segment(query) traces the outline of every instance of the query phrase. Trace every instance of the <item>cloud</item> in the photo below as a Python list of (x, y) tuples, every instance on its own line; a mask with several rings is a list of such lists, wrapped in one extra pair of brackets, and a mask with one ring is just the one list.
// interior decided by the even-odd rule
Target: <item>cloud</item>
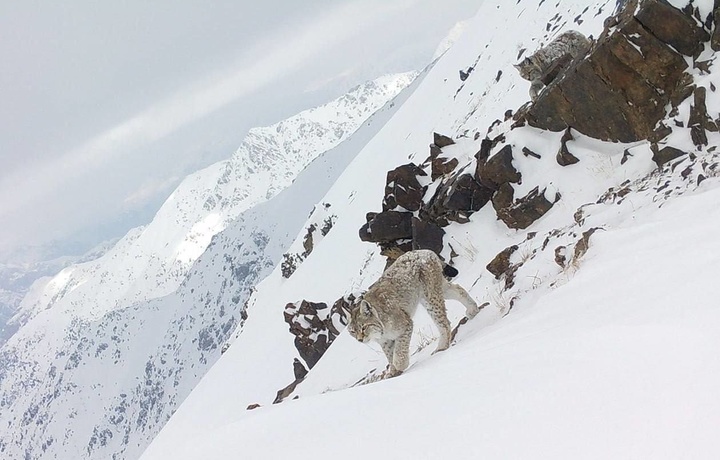
[(359, 0), (330, 8), (319, 15), (299, 21), (276, 36), (251, 46), (242, 59), (229, 69), (214, 74), (153, 105), (109, 130), (98, 135), (76, 148), (48, 159), (28, 164), (4, 177), (0, 182), (0, 220), (12, 214), (18, 214), (74, 180), (120, 159), (123, 154), (164, 137), (192, 122), (198, 120), (234, 101), (273, 83), (302, 67), (306, 61), (321, 56), (337, 43), (362, 33), (387, 17), (412, 6), (414, 0), (391, 2)]
[(176, 186), (181, 179), (176, 176), (165, 179), (152, 179), (145, 182), (137, 189), (123, 199), (122, 204), (123, 211), (129, 211), (144, 206), (156, 196)]

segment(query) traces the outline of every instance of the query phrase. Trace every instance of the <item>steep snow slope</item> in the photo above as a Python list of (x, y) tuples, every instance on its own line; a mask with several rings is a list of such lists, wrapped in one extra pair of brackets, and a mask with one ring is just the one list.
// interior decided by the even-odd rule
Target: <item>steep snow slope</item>
[[(718, 181), (696, 194), (651, 211), (613, 230), (599, 234), (574, 280), (532, 303), (522, 302), (504, 320), (461, 332), (456, 347), (418, 363), (399, 378), (337, 392), (304, 396), (297, 400), (235, 416), (235, 421), (206, 430), (197, 425), (198, 435), (176, 446), (165, 444), (162, 451), (151, 450), (142, 458), (221, 459), (240, 451), (249, 458), (317, 458), (320, 452), (341, 452), (344, 459), (366, 458), (369, 449), (376, 458), (517, 458), (654, 459), (713, 458), (720, 449), (716, 429), (720, 421), (720, 404), (715, 391), (720, 381), (719, 338), (716, 331), (720, 316), (712, 291), (706, 288), (715, 276), (711, 268), (720, 263), (720, 246), (714, 234), (720, 221)], [(358, 343), (339, 339), (312, 373), (326, 381), (336, 380), (352, 363)], [(708, 267), (699, 275), (694, 267)]]
[[(245, 189), (250, 200), (268, 200), (240, 213), (243, 202), (226, 195), (213, 207), (192, 204), (195, 198), (207, 199), (199, 183), (215, 184), (212, 167), (188, 179), (150, 226), (127, 236), (110, 256), (124, 269), (118, 274), (98, 260), (88, 267), (73, 267), (50, 281), (53, 288), (42, 293), (54, 307), (37, 313), (0, 351), (0, 423), (11, 428), (0, 433), (0, 453), (15, 458), (136, 458), (209, 366), (219, 357), (222, 345), (244, 315), (244, 304), (253, 286), (275, 266), (313, 208), (348, 163), (397, 108), (391, 102), (371, 117), (368, 110), (406, 85), (414, 74), (384, 78), (357, 89), (332, 104), (276, 125), (277, 139), (265, 128), (254, 133), (266, 133), (263, 143), (253, 143), (255, 149), (268, 148), (268, 159), (244, 143), (245, 159), (253, 157), (257, 167), (271, 168), (265, 182), (217, 182), (217, 188)], [(200, 245), (198, 238), (207, 238), (209, 244), (173, 293), (162, 297), (126, 304), (118, 301), (107, 313), (74, 300), (67, 305), (65, 296), (52, 301), (48, 292), (69, 292), (67, 280), (77, 280), (78, 272), (91, 273), (104, 266), (105, 279), (120, 276), (131, 267), (121, 258), (122, 246), (136, 252), (149, 242), (147, 235), (176, 232), (174, 225), (166, 220), (173, 215), (182, 223), (208, 216), (214, 208), (228, 220), (233, 211), (240, 214), (218, 234), (199, 233), (188, 240)], [(293, 180), (290, 170), (317, 156), (285, 191), (278, 193), (280, 185)], [(312, 130), (312, 136), (303, 147), (298, 130)], [(303, 150), (330, 146), (341, 139), (346, 140), (327, 152)], [(158, 290), (141, 291), (139, 284), (134, 289), (144, 296), (157, 296)], [(354, 120), (339, 127), (331, 118)], [(353, 135), (338, 130), (360, 127)], [(283, 166), (279, 153), (291, 155)], [(223, 167), (236, 166), (237, 155)], [(150, 241), (156, 247), (164, 245), (160, 238)], [(187, 213), (171, 213), (168, 209), (186, 209)], [(148, 283), (156, 279), (146, 272)], [(336, 141), (322, 140), (329, 135)]]
[[(321, 201), (339, 211), (333, 228), (287, 280), (277, 269), (259, 285), (249, 303), (248, 318), (229, 350), (206, 375), (141, 458), (146, 459), (223, 458), (241, 451), (252, 458), (316, 458), (319, 450), (364, 459), (369, 451), (380, 458), (477, 458), (587, 457), (592, 458), (711, 458), (718, 447), (711, 429), (720, 422), (712, 389), (720, 383), (720, 363), (710, 351), (719, 344), (711, 335), (720, 318), (709, 294), (695, 294), (710, 281), (717, 258), (711, 231), (720, 217), (712, 206), (718, 197), (718, 154), (693, 148), (687, 129), (677, 129), (667, 141), (694, 153), (658, 170), (647, 143), (610, 145), (575, 133), (571, 151), (582, 161), (565, 169), (554, 160), (562, 135), (526, 127), (511, 129), (512, 119), (502, 122), (504, 112), (526, 103), (528, 86), (511, 67), (523, 47), (532, 50), (567, 27), (597, 36), (616, 3), (611, 1), (551, 3), (502, 2), (487, 0), (456, 44), (442, 57), (409, 100), (365, 148)], [(515, 154), (513, 164), (523, 175), (515, 196), (522, 196), (538, 185), (548, 197), (562, 197), (547, 214), (524, 231), (511, 230), (497, 220), (491, 205), (472, 215), (469, 224), (446, 227), (445, 255), (455, 250), (460, 282), (479, 300), (491, 302), (479, 316), (459, 330), (456, 347), (430, 358), (435, 332), (424, 314), (417, 319), (410, 370), (396, 379), (350, 390), (359, 383), (377, 380), (386, 360), (377, 346), (365, 347), (343, 333), (293, 394), (301, 400), (245, 411), (250, 404), (270, 405), (278, 390), (294, 380), (292, 361), (299, 356), (282, 316), (285, 304), (302, 300), (327, 303), (368, 286), (379, 276), (385, 263), (374, 245), (360, 242), (357, 233), (368, 211), (379, 211), (387, 171), (409, 161), (423, 162), (434, 131), (452, 135), (458, 144), (442, 150), (472, 171), (481, 138), (491, 124), (490, 137), (506, 134), (506, 144), (542, 153), (541, 159)], [(518, 265), (514, 287), (492, 276), (484, 267), (503, 249), (518, 245), (511, 262)], [(720, 86), (720, 78), (693, 69), (696, 83), (710, 88)], [(720, 99), (713, 93), (707, 107), (711, 114), (720, 112)], [(463, 307), (451, 302), (448, 309), (456, 325)], [(687, 120), (690, 99), (681, 105), (676, 120)], [(458, 80), (458, 69), (475, 68), (465, 83)], [(691, 230), (683, 221), (708, 219)], [(300, 251), (304, 237), (300, 234), (290, 251)], [(689, 192), (698, 196), (673, 202), (674, 198)], [(708, 133), (711, 146), (720, 140), (718, 133)], [(569, 263), (555, 262), (566, 251)], [(691, 293), (693, 301), (677, 307)], [(591, 244), (584, 258), (581, 246)]]

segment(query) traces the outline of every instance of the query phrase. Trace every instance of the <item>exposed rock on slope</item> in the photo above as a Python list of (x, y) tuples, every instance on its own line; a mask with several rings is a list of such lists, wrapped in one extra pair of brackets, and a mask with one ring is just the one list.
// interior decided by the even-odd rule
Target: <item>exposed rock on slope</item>
[(527, 112), (526, 119), (531, 126), (557, 131), (571, 127), (591, 137), (608, 141), (631, 142), (649, 138), (660, 120), (665, 117), (668, 104), (676, 107), (689, 93), (690, 76), (685, 72), (688, 67), (684, 56), (696, 57), (702, 48), (701, 43), (709, 38), (708, 33), (692, 19), (679, 10), (660, 0), (627, 1), (624, 9), (599, 38), (586, 58), (578, 61), (548, 86)]

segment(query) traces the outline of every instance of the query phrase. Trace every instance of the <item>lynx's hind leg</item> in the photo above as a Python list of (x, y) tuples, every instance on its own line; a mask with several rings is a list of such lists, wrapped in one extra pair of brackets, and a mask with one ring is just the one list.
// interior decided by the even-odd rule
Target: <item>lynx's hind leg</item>
[(424, 303), (430, 316), (438, 328), (440, 333), (440, 339), (435, 353), (449, 348), (451, 336), (451, 327), (448, 319), (446, 310), (442, 284), (440, 283), (445, 281), (440, 274), (437, 279), (442, 281), (437, 283), (427, 282), (423, 284), (423, 291)]
[(446, 281), (445, 282), (443, 287), (445, 299), (455, 300), (464, 305), (466, 309), (466, 316), (470, 319), (474, 318), (478, 314), (480, 310), (477, 304), (463, 287), (453, 283)]

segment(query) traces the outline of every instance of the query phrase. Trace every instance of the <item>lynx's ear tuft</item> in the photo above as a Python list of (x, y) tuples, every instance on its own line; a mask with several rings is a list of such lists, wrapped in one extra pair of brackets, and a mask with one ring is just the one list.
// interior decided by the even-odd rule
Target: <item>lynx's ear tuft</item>
[(360, 304), (361, 313), (362, 313), (366, 316), (373, 316), (373, 308), (367, 301), (363, 300)]

